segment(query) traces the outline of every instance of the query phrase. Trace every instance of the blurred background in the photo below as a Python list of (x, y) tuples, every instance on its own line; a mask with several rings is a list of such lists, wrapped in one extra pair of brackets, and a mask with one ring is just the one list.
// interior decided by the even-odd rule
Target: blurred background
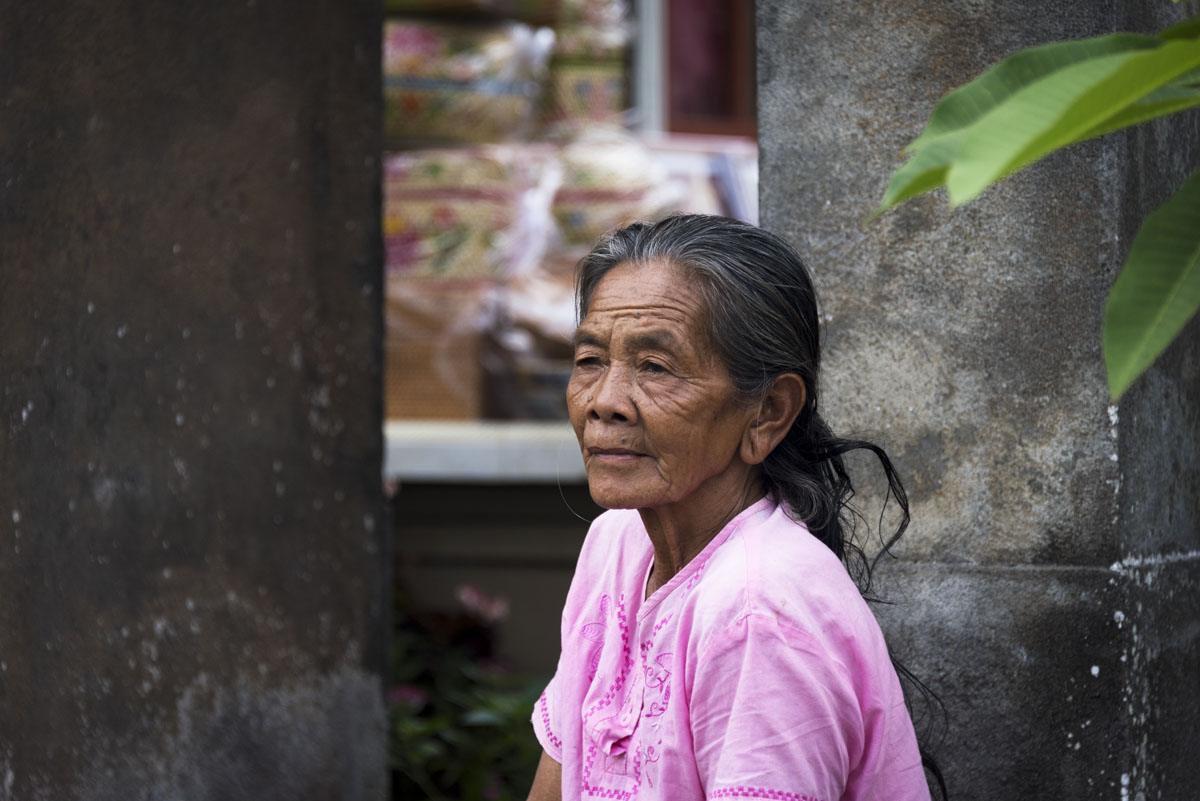
[(591, 505), (563, 397), (572, 362), (574, 266), (604, 232), (630, 222), (682, 211), (721, 214), (757, 223), (757, 174), (754, 3), (742, 0), (389, 0), (383, 33), (385, 152), (382, 195), (386, 274), (386, 473), (397, 523), (397, 598), (391, 714), (394, 795), (401, 797), (523, 798), (540, 750), (528, 732), (529, 707), (554, 669), (559, 647), (559, 615), (587, 523), (599, 510)]

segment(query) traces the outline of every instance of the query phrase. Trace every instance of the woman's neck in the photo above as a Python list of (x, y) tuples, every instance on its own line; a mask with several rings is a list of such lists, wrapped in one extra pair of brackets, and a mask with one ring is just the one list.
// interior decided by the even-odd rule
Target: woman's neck
[(647, 597), (666, 583), (703, 550), (714, 537), (737, 515), (764, 496), (758, 471), (752, 471), (734, 480), (715, 481), (714, 486), (703, 485), (683, 500), (664, 506), (639, 510), (654, 551), (654, 558), (646, 593)]

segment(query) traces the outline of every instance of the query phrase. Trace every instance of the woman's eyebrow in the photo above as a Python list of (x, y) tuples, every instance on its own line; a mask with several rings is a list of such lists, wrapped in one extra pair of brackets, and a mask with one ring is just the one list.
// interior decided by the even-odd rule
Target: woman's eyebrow
[(630, 336), (627, 343), (632, 350), (655, 350), (673, 352), (679, 348), (679, 341), (675, 334), (665, 329), (654, 329), (646, 331), (639, 332)]
[(573, 342), (575, 348), (585, 345), (600, 347), (605, 346), (598, 336), (591, 332), (583, 329), (579, 329), (574, 333)]
[[(653, 329), (632, 334), (624, 344), (632, 350), (656, 350), (674, 353), (680, 348), (680, 341), (674, 333), (664, 329)], [(577, 329), (573, 339), (574, 348), (578, 348), (582, 346), (607, 347), (607, 343), (594, 333), (585, 329)]]

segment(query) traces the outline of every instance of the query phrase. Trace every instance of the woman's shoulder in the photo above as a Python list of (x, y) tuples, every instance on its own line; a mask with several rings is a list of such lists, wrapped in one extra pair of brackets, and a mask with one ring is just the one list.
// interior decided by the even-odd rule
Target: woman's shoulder
[(712, 628), (723, 627), (749, 615), (767, 617), (793, 630), (804, 632), (818, 642), (837, 639), (875, 621), (873, 616), (842, 562), (800, 522), (793, 519), (782, 506), (777, 505), (767, 513), (755, 516), (738, 529), (714, 555), (705, 572), (696, 597), (697, 622)]
[(579, 553), (568, 598), (568, 607), (592, 603), (593, 596), (618, 593), (634, 594), (637, 581), (636, 575), (647, 559), (649, 546), (640, 517), (636, 510), (607, 510), (592, 521)]
[(597, 561), (606, 563), (616, 556), (631, 551), (641, 551), (647, 547), (645, 531), (639, 513), (633, 509), (611, 509), (600, 514), (591, 522), (580, 552), (580, 563)]

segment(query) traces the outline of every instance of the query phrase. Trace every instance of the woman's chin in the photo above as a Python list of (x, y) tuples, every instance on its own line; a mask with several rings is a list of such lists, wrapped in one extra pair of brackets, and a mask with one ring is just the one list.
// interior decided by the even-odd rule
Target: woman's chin
[(607, 509), (626, 509), (643, 508), (654, 505), (653, 498), (648, 497), (648, 493), (633, 490), (625, 483), (589, 478), (589, 491), (592, 499), (597, 505)]

